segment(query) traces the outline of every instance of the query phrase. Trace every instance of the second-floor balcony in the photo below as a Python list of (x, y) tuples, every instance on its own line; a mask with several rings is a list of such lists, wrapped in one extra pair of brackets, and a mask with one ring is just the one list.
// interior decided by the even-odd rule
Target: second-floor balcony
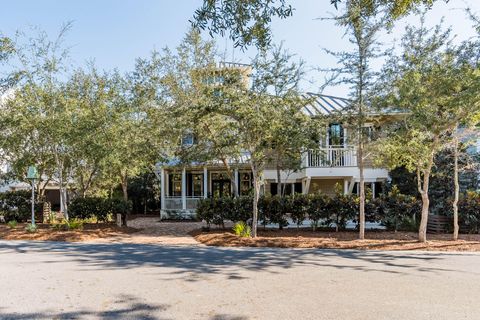
[(330, 146), (328, 147), (315, 149), (311, 149), (306, 152), (305, 161), (305, 167), (357, 167), (357, 154), (355, 146)]

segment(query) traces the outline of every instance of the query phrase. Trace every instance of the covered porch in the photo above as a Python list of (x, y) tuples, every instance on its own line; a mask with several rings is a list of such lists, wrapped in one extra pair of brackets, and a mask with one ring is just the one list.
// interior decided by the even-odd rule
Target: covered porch
[(248, 194), (251, 190), (253, 177), (248, 167), (240, 167), (232, 169), (234, 182), (235, 180), (235, 187), (226, 169), (218, 167), (184, 167), (180, 168), (172, 167), (162, 167), (157, 169), (157, 174), (160, 181), (161, 197), (161, 211), (168, 214), (174, 212), (194, 213), (199, 200), (211, 197), (224, 197)]

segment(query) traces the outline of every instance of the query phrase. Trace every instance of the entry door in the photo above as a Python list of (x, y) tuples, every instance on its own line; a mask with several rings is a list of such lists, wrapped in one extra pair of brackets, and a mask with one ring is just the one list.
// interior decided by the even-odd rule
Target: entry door
[(228, 176), (224, 173), (212, 173), (212, 196), (215, 197), (226, 197), (231, 195), (231, 183), (229, 178), (228, 180)]
[(231, 187), (230, 180), (226, 180), (222, 179), (223, 180), (212, 180), (212, 193), (213, 197), (226, 197), (231, 195)]

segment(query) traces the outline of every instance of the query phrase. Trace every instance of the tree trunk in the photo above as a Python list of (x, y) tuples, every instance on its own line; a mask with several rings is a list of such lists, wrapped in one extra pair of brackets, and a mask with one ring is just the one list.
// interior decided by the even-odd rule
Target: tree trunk
[[(123, 199), (125, 202), (126, 205), (128, 201), (128, 177), (125, 173), (125, 175), (121, 177), (121, 184), (123, 195)], [(129, 214), (129, 213), (127, 208), (127, 212), (123, 213), (122, 214), (122, 226), (127, 226), (127, 218)]]
[(277, 177), (277, 195), (281, 197), (283, 197), (284, 196), (282, 191), (281, 174), (281, 170), (279, 166), (278, 165), (278, 159), (277, 161), (277, 165), (276, 169)]
[(254, 189), (253, 204), (252, 225), (252, 238), (255, 238), (257, 235), (258, 213), (258, 205), (260, 193), (260, 178), (259, 173), (255, 165), (253, 164), (251, 165), (253, 176)]
[(453, 239), (454, 241), (458, 240), (459, 229), (458, 216), (458, 211), (459, 192), (459, 187), (458, 164), (458, 147), (459, 142), (458, 141), (458, 137), (455, 136), (454, 139), (454, 200), (452, 205), (453, 207), (453, 222), (454, 226), (453, 235)]
[(428, 193), (422, 192), (421, 196), (422, 198), (422, 203), (421, 220), (419, 230), (419, 241), (422, 242), (426, 242), (427, 240), (426, 236), (428, 220), (429, 210), (429, 198)]
[(417, 180), (418, 190), (421, 195), (422, 199), (422, 205), (421, 220), (419, 230), (419, 242), (427, 242), (427, 237), (426, 237), (428, 221), (429, 211), (429, 180), (434, 160), (435, 151), (432, 149), (427, 167), (423, 173), (423, 184), (421, 178), (420, 169), (417, 169)]
[(363, 149), (363, 143), (360, 142), (359, 145), (358, 155), (359, 161), (359, 172), (360, 176), (359, 187), (360, 194), (359, 199), (359, 239), (364, 241), (365, 235), (365, 187), (364, 172)]
[(126, 180), (126, 178), (124, 182), (123, 180), (121, 184), (123, 195), (123, 199), (126, 203), (128, 200), (128, 184)]
[(60, 191), (60, 200), (63, 211), (62, 212), (64, 216), (65, 220), (69, 221), (68, 207), (67, 198), (67, 194), (65, 186), (63, 185), (63, 181), (61, 182)]
[(236, 198), (239, 194), (238, 190), (237, 182), (235, 178), (235, 174), (231, 167), (226, 158), (222, 158), (221, 160), (225, 167), (228, 175), (231, 182), (232, 187), (233, 191), (233, 194)]

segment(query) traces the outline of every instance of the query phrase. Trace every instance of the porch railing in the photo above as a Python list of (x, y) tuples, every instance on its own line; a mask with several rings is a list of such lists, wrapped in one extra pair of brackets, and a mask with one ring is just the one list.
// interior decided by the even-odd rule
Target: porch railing
[[(164, 199), (165, 203), (165, 207), (164, 205), (165, 210), (182, 210), (183, 208), (182, 196), (166, 196)], [(186, 197), (186, 209), (189, 210), (195, 210), (198, 202), (202, 197)]]
[(307, 151), (306, 156), (306, 167), (348, 167), (357, 166), (357, 157), (356, 150), (354, 146), (346, 146), (344, 147), (331, 147), (315, 149), (311, 149)]

